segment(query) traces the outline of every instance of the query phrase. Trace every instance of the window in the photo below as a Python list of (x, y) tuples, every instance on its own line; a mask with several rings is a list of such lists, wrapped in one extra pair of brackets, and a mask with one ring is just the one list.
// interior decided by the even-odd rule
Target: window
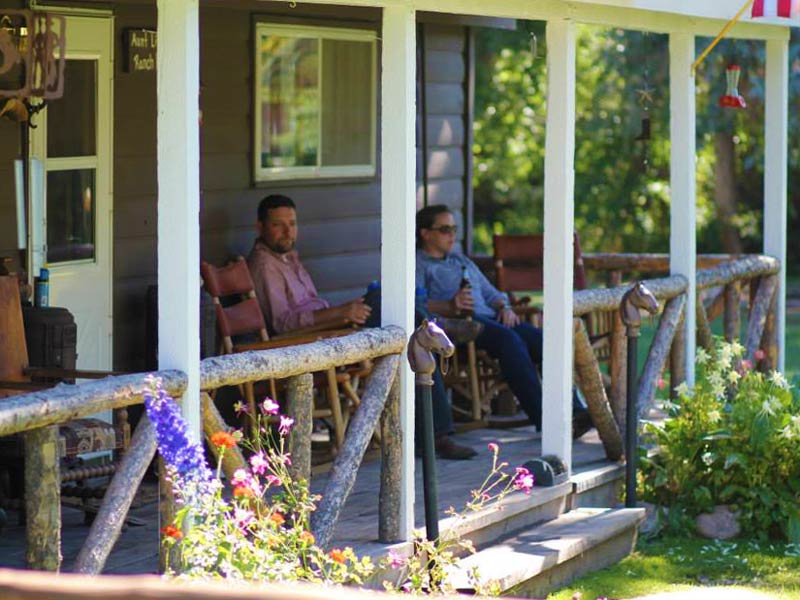
[(374, 31), (256, 24), (255, 95), (255, 177), (257, 181), (296, 178), (371, 176), (375, 174), (376, 36)]

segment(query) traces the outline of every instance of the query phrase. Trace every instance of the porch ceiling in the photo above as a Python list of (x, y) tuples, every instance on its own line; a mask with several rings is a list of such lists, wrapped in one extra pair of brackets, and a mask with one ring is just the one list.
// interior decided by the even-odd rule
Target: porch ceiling
[[(627, 29), (668, 33), (682, 32), (702, 36), (715, 36), (726, 21), (735, 14), (744, 0), (516, 0), (314, 0), (319, 4), (346, 4), (356, 6), (403, 6), (422, 11), (505, 18), (540, 20), (567, 18), (583, 23), (619, 27)], [(726, 35), (733, 38), (760, 39), (789, 39), (789, 26), (800, 26), (798, 20), (766, 19), (751, 21), (749, 17), (733, 27)], [(268, 3), (275, 0), (261, 0)]]

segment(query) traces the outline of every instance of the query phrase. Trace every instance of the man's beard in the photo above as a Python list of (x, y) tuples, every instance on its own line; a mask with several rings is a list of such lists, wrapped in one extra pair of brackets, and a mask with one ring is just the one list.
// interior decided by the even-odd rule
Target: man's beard
[(290, 252), (294, 249), (295, 245), (295, 241), (290, 241), (280, 242), (277, 244), (271, 244), (265, 241), (265, 243), (269, 249), (278, 254), (285, 254)]

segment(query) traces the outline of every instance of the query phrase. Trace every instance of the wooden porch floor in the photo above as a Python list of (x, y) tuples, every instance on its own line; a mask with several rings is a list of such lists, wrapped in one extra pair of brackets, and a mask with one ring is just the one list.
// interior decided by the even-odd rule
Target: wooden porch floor
[[(501, 450), (501, 458), (514, 467), (540, 455), (540, 437), (531, 426), (513, 429), (480, 429), (455, 435), (459, 443), (470, 445), (480, 453), (470, 461), (437, 461), (441, 517), (450, 505), (460, 508), (490, 470), (492, 457), (486, 446), (490, 442), (499, 443)], [(131, 511), (132, 522), (126, 526), (106, 565), (105, 574), (155, 573), (158, 565), (158, 520), (156, 483), (144, 483), (140, 495), (142, 499)], [(334, 540), (336, 546), (352, 546), (358, 551), (376, 551), (378, 498), (380, 461), (373, 460), (363, 465), (337, 528)], [(69, 571), (88, 532), (88, 526), (83, 524), (83, 513), (79, 510), (64, 506), (63, 511), (62, 545), (63, 571)], [(17, 514), (12, 511), (9, 515), (9, 523), (0, 539), (0, 567), (24, 568), (24, 527), (17, 524)], [(575, 472), (605, 462), (605, 455), (595, 429), (573, 444), (573, 463)], [(424, 508), (422, 494), (421, 459), (416, 459), (416, 489), (415, 520), (418, 527), (424, 527)], [(312, 476), (312, 491), (323, 491), (327, 475)]]

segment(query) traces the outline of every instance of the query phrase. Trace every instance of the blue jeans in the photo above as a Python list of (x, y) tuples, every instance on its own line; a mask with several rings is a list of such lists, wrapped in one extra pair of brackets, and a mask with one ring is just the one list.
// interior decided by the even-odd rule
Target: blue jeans
[(474, 320), (482, 323), (485, 327), (476, 340), (476, 347), (485, 351), (499, 362), (502, 375), (531, 421), (537, 428), (541, 430), (542, 414), (542, 387), (536, 367), (541, 367), (543, 342), (542, 331), (528, 323), (521, 323), (512, 329), (503, 325), (494, 319), (476, 316)]

